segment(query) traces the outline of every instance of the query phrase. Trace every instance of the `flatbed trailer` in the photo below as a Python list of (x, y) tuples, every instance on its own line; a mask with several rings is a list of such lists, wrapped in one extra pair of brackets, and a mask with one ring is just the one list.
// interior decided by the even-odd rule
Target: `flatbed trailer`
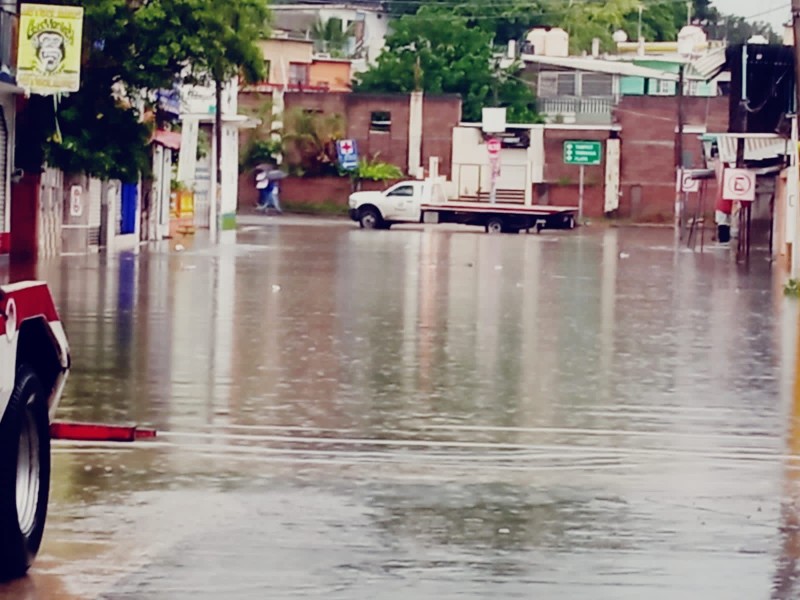
[(577, 207), (540, 205), (528, 205), (463, 201), (450, 201), (440, 204), (421, 204), (422, 222), (429, 223), (458, 223), (468, 225), (483, 226), (488, 233), (517, 233), (522, 230), (561, 229), (573, 229), (576, 224)]
[(571, 229), (576, 226), (578, 207), (568, 206), (528, 205), (519, 203), (452, 200), (447, 199), (440, 181), (401, 181), (383, 192), (373, 191), (352, 193), (349, 200), (349, 217), (367, 229), (387, 229), (397, 223), (456, 223), (483, 227), (487, 233), (518, 233), (523, 230), (562, 229)]

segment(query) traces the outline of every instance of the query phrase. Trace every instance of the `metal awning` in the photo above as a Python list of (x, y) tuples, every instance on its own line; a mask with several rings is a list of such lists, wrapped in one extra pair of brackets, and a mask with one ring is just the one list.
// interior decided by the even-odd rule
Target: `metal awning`
[(608, 60), (580, 57), (556, 57), (528, 54), (523, 53), (521, 57), (524, 62), (540, 64), (578, 71), (604, 73), (614, 75), (639, 77), (650, 79), (673, 81), (678, 82), (678, 74), (651, 68), (638, 66), (630, 62)]
[(744, 139), (745, 147), (744, 160), (749, 161), (761, 161), (786, 155), (789, 149), (789, 143), (787, 139), (776, 134), (745, 134), (724, 133), (720, 134), (709, 134), (702, 137), (706, 142), (716, 139), (718, 147), (720, 160), (726, 163), (736, 163), (737, 143), (739, 139)]
[(726, 51), (726, 47), (721, 47), (708, 52), (696, 59), (690, 62), (685, 73), (686, 78), (696, 80), (709, 81), (719, 75), (725, 68), (727, 64)]

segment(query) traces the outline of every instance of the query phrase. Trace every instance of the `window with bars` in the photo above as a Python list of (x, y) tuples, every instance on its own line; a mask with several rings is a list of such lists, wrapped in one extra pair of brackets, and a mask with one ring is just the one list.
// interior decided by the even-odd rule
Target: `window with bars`
[(580, 78), (581, 80), (581, 96), (596, 96), (607, 97), (613, 95), (613, 78), (610, 74), (596, 73), (582, 73)]
[(577, 95), (576, 73), (560, 72), (540, 72), (538, 83), (538, 96), (544, 98), (560, 96), (572, 96)]

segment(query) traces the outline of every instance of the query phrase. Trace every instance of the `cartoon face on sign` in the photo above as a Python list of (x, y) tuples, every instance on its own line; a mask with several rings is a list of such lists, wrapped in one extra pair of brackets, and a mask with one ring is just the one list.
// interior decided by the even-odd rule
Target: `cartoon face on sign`
[(36, 52), (38, 70), (46, 74), (54, 73), (60, 70), (62, 67), (65, 55), (65, 38), (59, 31), (46, 31), (38, 32), (31, 40)]

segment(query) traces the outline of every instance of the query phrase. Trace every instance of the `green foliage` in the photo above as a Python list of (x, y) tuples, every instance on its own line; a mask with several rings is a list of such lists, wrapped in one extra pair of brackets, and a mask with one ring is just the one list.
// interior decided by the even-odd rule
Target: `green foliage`
[[(686, 23), (686, 8), (684, 3), (665, 3), (660, 0), (653, 0), (642, 3), (642, 35), (645, 40), (658, 42), (667, 41), (675, 41), (680, 30)], [(627, 33), (629, 40), (634, 41), (638, 40), (639, 13), (638, 9), (628, 13), (625, 17), (622, 29)]]
[(638, 0), (609, 0), (603, 3), (595, 2), (573, 2), (557, 5), (561, 7), (554, 9), (555, 17), (560, 26), (570, 34), (570, 50), (575, 53), (590, 49), (594, 38), (598, 38), (601, 43), (601, 48), (608, 50), (614, 50), (614, 44), (611, 37), (614, 31), (620, 28), (625, 24), (627, 15), (633, 12), (638, 12)]
[[(195, 83), (218, 77), (226, 79), (240, 72), (254, 80), (263, 75), (263, 58), (254, 42), (265, 33), (268, 14), (266, 0), (239, 0), (234, 3), (217, 0), (84, 0), (84, 35), (82, 55), (82, 79), (80, 91), (62, 98), (55, 113), (52, 98), (34, 97), (20, 116), (21, 121), (36, 125), (18, 138), (20, 166), (28, 171), (39, 171), (44, 161), (69, 173), (84, 172), (100, 178), (134, 179), (149, 167), (148, 144), (152, 126), (146, 122), (146, 114), (155, 89), (169, 89), (184, 78)], [(74, 0), (51, 0), (49, 4), (74, 4)]]
[(338, 174), (337, 163), (336, 140), (344, 138), (345, 126), (344, 118), (337, 114), (327, 114), (297, 109), (284, 114), (283, 146), (285, 162), (291, 172), (300, 175), (314, 176)]
[(355, 87), (356, 91), (391, 92), (407, 93), (419, 89), (431, 94), (453, 93), (460, 94), (463, 102), (462, 114), (465, 121), (480, 121), (482, 107), (494, 105), (511, 107), (510, 115), (523, 114), (530, 120), (535, 113), (535, 99), (528, 85), (516, 78), (517, 68), (506, 71), (494, 67), (495, 61), (492, 54), (492, 34), (469, 25), (467, 19), (429, 7), (423, 7), (414, 15), (405, 15), (396, 21), (391, 34), (387, 37), (385, 50), (378, 58), (376, 65), (359, 76)]
[(310, 31), (311, 38), (314, 42), (314, 50), (318, 52), (325, 52), (336, 58), (343, 58), (348, 56), (348, 46), (354, 33), (354, 27), (352, 23), (344, 29), (342, 20), (338, 18), (332, 17), (326, 20), (318, 19)]
[[(551, 25), (550, 0), (463, 0), (455, 3), (451, 0), (429, 0), (421, 3), (424, 6), (464, 18), (469, 28), (476, 28), (492, 35), (495, 44), (506, 44), (508, 40), (520, 40), (528, 30), (537, 25)], [(410, 2), (390, 2), (389, 6), (390, 14), (396, 17), (414, 14), (420, 6), (420, 3)], [(425, 18), (436, 18), (432, 16)]]
[(800, 296), (800, 282), (795, 279), (789, 279), (784, 286), (784, 294), (787, 296), (796, 297)]
[(355, 180), (386, 181), (399, 179), (403, 177), (403, 172), (399, 167), (391, 163), (380, 161), (376, 157), (371, 160), (360, 158), (357, 168), (350, 172), (351, 177)]
[(260, 122), (254, 129), (247, 132), (243, 137), (244, 144), (240, 159), (240, 171), (243, 172), (252, 169), (258, 165), (264, 163), (277, 164), (279, 159), (283, 152), (283, 144), (280, 131), (272, 128), (272, 103), (268, 101), (256, 109), (247, 111)]

